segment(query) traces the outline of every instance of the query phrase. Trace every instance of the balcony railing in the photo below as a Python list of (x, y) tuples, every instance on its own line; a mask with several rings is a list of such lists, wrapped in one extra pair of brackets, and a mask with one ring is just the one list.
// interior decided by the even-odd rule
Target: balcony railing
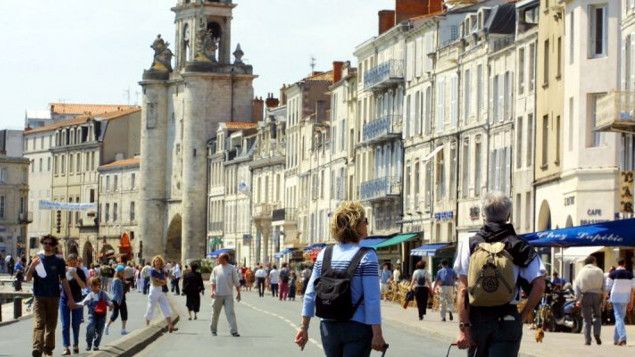
[(28, 224), (32, 222), (33, 222), (33, 213), (30, 211), (28, 212), (19, 213), (19, 224)]
[(267, 203), (263, 204), (259, 204), (255, 206), (254, 213), (254, 218), (265, 219), (271, 219), (273, 210), (274, 209), (274, 205)]
[(370, 143), (377, 142), (395, 137), (401, 136), (403, 123), (401, 114), (391, 114), (389, 115), (385, 115), (365, 124), (363, 128), (363, 143)]
[(401, 194), (401, 178), (397, 177), (384, 177), (362, 182), (360, 189), (360, 198), (363, 200), (374, 200), (388, 198), (391, 196), (397, 196)]
[(602, 131), (627, 132), (635, 133), (635, 91), (625, 92), (614, 91), (609, 93), (597, 100), (596, 116), (596, 125), (595, 130)]
[(404, 64), (402, 60), (388, 60), (367, 71), (364, 76), (364, 89), (380, 89), (386, 86), (403, 80), (404, 76)]

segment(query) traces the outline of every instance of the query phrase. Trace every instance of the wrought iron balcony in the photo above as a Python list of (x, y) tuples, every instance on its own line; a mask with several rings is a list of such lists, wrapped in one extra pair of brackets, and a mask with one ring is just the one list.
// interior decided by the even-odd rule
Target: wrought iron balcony
[(402, 128), (403, 124), (402, 115), (398, 114), (388, 114), (390, 115), (385, 115), (378, 118), (365, 124), (363, 128), (363, 142), (368, 144), (401, 136)]
[(600, 98), (597, 102), (596, 115), (596, 125), (595, 130), (602, 131), (624, 132), (635, 133), (635, 92), (632, 91), (628, 92), (613, 91)]
[(392, 197), (401, 195), (401, 187), (402, 183), (400, 177), (384, 177), (362, 182), (360, 189), (360, 198), (365, 201), (387, 199)]
[(382, 63), (364, 73), (364, 89), (369, 90), (377, 90), (382, 89), (392, 84), (401, 82), (404, 78), (404, 64), (402, 60), (396, 60), (392, 59)]

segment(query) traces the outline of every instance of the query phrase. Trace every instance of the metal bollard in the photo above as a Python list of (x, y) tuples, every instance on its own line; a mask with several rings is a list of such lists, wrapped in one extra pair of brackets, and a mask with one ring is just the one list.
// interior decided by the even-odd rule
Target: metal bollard
[(21, 317), (22, 315), (22, 298), (20, 297), (14, 297), (14, 304), (13, 308), (14, 314), (14, 319), (17, 319)]

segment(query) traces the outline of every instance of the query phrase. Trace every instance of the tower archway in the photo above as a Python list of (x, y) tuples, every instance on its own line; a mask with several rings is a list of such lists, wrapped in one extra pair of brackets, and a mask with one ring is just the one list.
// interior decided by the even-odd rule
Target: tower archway
[(166, 259), (171, 260), (181, 260), (181, 252), (182, 230), (182, 222), (181, 215), (177, 213), (172, 219), (169, 226), (167, 234), (166, 252)]
[(538, 231), (550, 230), (552, 226), (551, 214), (549, 205), (547, 201), (543, 200), (540, 207), (538, 218), (537, 227)]

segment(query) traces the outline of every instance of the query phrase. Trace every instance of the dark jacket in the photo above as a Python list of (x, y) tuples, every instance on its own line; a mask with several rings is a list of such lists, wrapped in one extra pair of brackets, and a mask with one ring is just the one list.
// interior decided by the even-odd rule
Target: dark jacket
[(193, 295), (198, 294), (204, 291), (204, 285), (201, 273), (197, 272), (189, 271), (184, 274), (183, 280), (183, 292), (187, 294), (191, 294)]
[(520, 267), (527, 267), (537, 255), (535, 249), (524, 240), (517, 235), (512, 225), (499, 223), (487, 222), (474, 236), (470, 238), (470, 254), (473, 253), (478, 244), (482, 242), (492, 243), (495, 242), (504, 242), (506, 251), (512, 256), (514, 264)]

